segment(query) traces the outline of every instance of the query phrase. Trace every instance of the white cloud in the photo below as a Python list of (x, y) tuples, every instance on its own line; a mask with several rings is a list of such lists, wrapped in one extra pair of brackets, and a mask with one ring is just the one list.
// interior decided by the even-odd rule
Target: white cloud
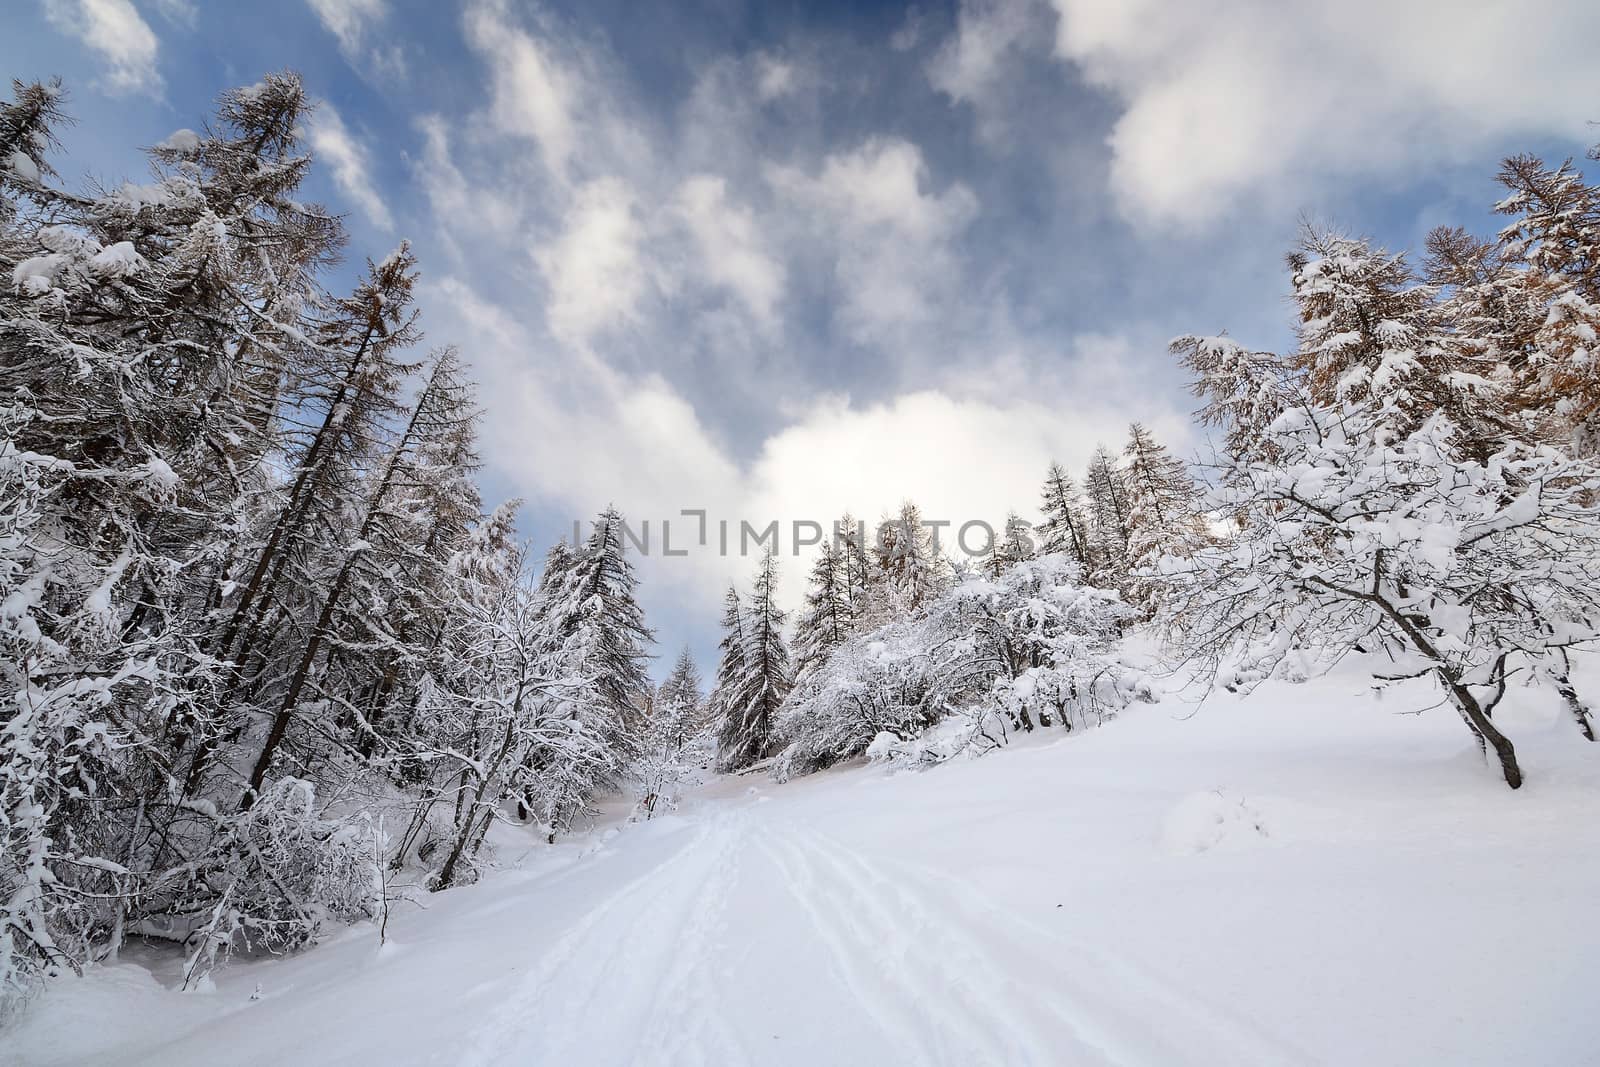
[(774, 56), (763, 54), (756, 58), (756, 83), (758, 95), (761, 101), (766, 102), (780, 98), (794, 92), (798, 84), (798, 76), (795, 64), (787, 60)]
[[(1129, 419), (1138, 417), (1174, 448), (1186, 444), (1187, 418), (1153, 399), (1126, 404), (1126, 382), (1112, 383), (1128, 345), (1116, 338), (1086, 337), (1068, 347), (1085, 349), (1093, 378), (1078, 382), (1069, 418), (1056, 397), (1037, 388), (1028, 396), (958, 397), (949, 389), (919, 389), (860, 406), (841, 396), (812, 397), (740, 462), (714, 435), (699, 411), (656, 374), (622, 375), (597, 358), (580, 355), (557, 361), (529, 360), (537, 339), (520, 318), (478, 295), (466, 282), (448, 279), (428, 287), (473, 354), (488, 396), (485, 450), (519, 490), (569, 518), (582, 518), (614, 502), (636, 527), (649, 519), (654, 555), (640, 562), (648, 593), (708, 614), (727, 580), (746, 581), (753, 560), (737, 555), (741, 521), (759, 530), (776, 520), (786, 560), (782, 594), (790, 604), (798, 602), (809, 561), (791, 557), (795, 520), (827, 524), (848, 510), (870, 524), (909, 498), (918, 501), (929, 519), (950, 521), (945, 538), (970, 519), (997, 525), (1011, 508), (1031, 517), (1045, 468), (1054, 459), (1080, 470), (1097, 443), (1122, 444)], [(660, 556), (661, 523), (671, 520), (673, 546), (691, 549), (686, 558)], [(697, 525), (682, 509), (705, 509), (710, 526), (707, 546), (697, 545)], [(733, 556), (719, 554), (717, 526), (726, 520)], [(983, 534), (974, 528), (969, 544), (979, 548)]]
[(729, 201), (726, 181), (720, 177), (699, 174), (681, 184), (673, 207), (688, 229), (699, 252), (699, 271), (708, 281), (735, 294), (759, 323), (769, 327), (774, 324), (777, 304), (785, 286), (785, 266), (770, 255), (760, 228), (751, 210)]
[(47, 0), (45, 7), (47, 17), (58, 29), (75, 37), (109, 64), (104, 86), (111, 93), (138, 92), (158, 93), (163, 81), (155, 66), (160, 41), (129, 0)]
[(1057, 53), (1123, 104), (1110, 138), (1112, 188), (1125, 215), (1148, 225), (1213, 223), (1234, 207), (1267, 199), (1290, 211), (1308, 200), (1307, 192), (1353, 177), (1401, 173), (1474, 154), (1510, 135), (1584, 139), (1595, 106), (1593, 41), (1600, 37), (1600, 5), (1543, 0), (1515, 4), (1441, 3), (1434, 0), (1348, 0), (1335, 4), (1283, 4), (1273, 0), (1227, 0), (1206, 4), (1143, 0), (1109, 5), (1093, 0), (1052, 0), (1060, 13)]
[(930, 322), (956, 280), (957, 266), (948, 244), (976, 215), (977, 199), (965, 185), (954, 184), (938, 194), (926, 189), (930, 179), (919, 147), (899, 138), (872, 138), (853, 150), (830, 155), (814, 177), (794, 167), (771, 167), (768, 179), (780, 195), (791, 199), (799, 208), (796, 218), (821, 241), (833, 242), (841, 324), (861, 343), (882, 343), (906, 339), (906, 330)]
[(535, 258), (549, 291), (546, 315), (551, 334), (568, 343), (583, 346), (600, 333), (636, 321), (638, 308), (650, 285), (650, 272), (640, 247), (642, 234), (632, 189), (622, 179), (611, 177), (593, 180), (577, 190), (565, 215), (563, 231), (555, 240), (535, 251)]
[(318, 106), (310, 133), (310, 143), (315, 154), (331, 167), (335, 181), (344, 194), (350, 198), (375, 227), (385, 231), (394, 229), (393, 218), (383, 198), (372, 181), (366, 147), (350, 132), (333, 106), (325, 101)]
[(470, 237), (474, 246), (483, 237), (503, 239), (517, 232), (522, 223), (521, 210), (509, 189), (469, 181), (454, 160), (455, 145), (452, 139), (452, 124), (439, 115), (431, 114), (417, 118), (417, 126), (423, 137), (422, 156), (412, 162), (413, 172), (428, 197), (433, 217), (439, 224), (440, 237), (459, 255), (462, 251), (461, 238)]
[(468, 42), (489, 61), (493, 85), (492, 115), (499, 129), (534, 140), (549, 171), (562, 176), (575, 147), (577, 135), (574, 115), (577, 88), (571, 75), (545, 42), (513, 24), (503, 4), (485, 2), (469, 7), (465, 19)]
[(980, 101), (1004, 71), (1013, 51), (1022, 46), (1040, 28), (1038, 0), (963, 0), (959, 9), (956, 33), (942, 45), (928, 63), (928, 76), (934, 87), (957, 101), (972, 102)]
[(386, 0), (306, 0), (309, 5), (329, 32), (337, 38), (342, 52), (351, 59), (360, 55), (364, 39), (371, 28), (387, 16)]
[(904, 52), (915, 48), (921, 39), (922, 27), (922, 16), (919, 8), (913, 5), (907, 11), (902, 23), (890, 36), (889, 43), (891, 50), (898, 52)]
[(162, 17), (172, 24), (188, 29), (193, 29), (198, 23), (199, 11), (193, 0), (155, 0), (155, 8)]

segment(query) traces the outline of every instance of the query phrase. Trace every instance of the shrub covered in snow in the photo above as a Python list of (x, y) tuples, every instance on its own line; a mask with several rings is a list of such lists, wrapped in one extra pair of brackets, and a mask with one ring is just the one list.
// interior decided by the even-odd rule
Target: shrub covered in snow
[(1132, 701), (1156, 698), (1147, 678), (1118, 654), (1120, 626), (1130, 613), (1115, 593), (1080, 585), (1080, 568), (1062, 553), (1015, 563), (994, 579), (968, 578), (931, 604), (926, 612), (850, 638), (796, 688), (784, 706), (778, 731), (786, 746), (778, 764), (779, 776), (802, 773), (863, 752), (875, 744), (880, 756), (913, 751), (907, 744), (896, 748), (886, 737), (908, 744), (951, 715), (960, 714), (969, 728), (940, 738), (938, 745), (915, 749), (915, 760), (936, 762), (971, 744), (1003, 744), (1010, 731), (1056, 726), (1067, 730), (1099, 723)]

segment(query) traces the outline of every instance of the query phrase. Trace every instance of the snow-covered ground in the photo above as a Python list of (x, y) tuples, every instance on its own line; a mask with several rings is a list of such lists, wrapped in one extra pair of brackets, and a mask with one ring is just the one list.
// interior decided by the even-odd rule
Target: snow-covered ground
[(296, 958), (233, 964), (203, 993), (171, 992), (170, 965), (130, 949), (121, 963), (56, 986), (0, 1045), (0, 1061), (28, 1064), (609, 1064), (613, 1063), (1574, 1064), (1596, 1062), (1600, 929), (1592, 917), (1600, 884), (1600, 745), (1586, 745), (1552, 705), (1508, 707), (1500, 715), (1522, 753), (1529, 784), (1514, 794), (1480, 760), (1456, 717), (1415, 688), (1375, 699), (1353, 672), (1304, 686), (1267, 685), (1246, 702), (1218, 693), (1198, 711), (1175, 696), (1082, 736), (1048, 739), (922, 773), (849, 766), (780, 786), (751, 776), (713, 781), (667, 818), (593, 831), (553, 848), (504, 837), (498, 855), (507, 869), (394, 914), (384, 948), (368, 926)]

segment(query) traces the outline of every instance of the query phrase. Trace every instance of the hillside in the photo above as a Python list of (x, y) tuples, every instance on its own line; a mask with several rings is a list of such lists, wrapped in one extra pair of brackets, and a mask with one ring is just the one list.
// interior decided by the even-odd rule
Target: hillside
[(218, 971), (213, 989), (183, 994), (168, 989), (176, 961), (130, 946), (119, 963), (57, 986), (26, 1016), (0, 1060), (28, 1064), (395, 1063), (1066, 1063), (1070, 1064), (1579, 1063), (1594, 1052), (1590, 993), (1600, 962), (1591, 892), (1600, 881), (1600, 746), (1584, 745), (1554, 707), (1526, 697), (1497, 716), (1522, 750), (1529, 783), (1513, 793), (1480, 760), (1454, 716), (1420, 688), (1392, 690), (1379, 701), (1353, 669), (1300, 687), (1270, 682), (1246, 702), (1218, 692), (1196, 710), (1191, 694), (1177, 693), (1084, 734), (1036, 736), (995, 754), (913, 773), (852, 764), (779, 786), (753, 774), (711, 781), (668, 816), (629, 825), (609, 816), (552, 848), (513, 829), (497, 841), (498, 869), (478, 884), (396, 907), (384, 947), (368, 924), (299, 957), (237, 962)]

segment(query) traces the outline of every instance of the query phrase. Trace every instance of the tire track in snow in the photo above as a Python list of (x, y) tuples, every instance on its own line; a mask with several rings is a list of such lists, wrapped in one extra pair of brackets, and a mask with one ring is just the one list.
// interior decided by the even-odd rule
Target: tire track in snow
[[(1311, 1054), (1232, 1011), (1182, 989), (1169, 980), (1123, 957), (1113, 956), (1003, 906), (951, 874), (928, 867), (890, 859), (882, 876), (887, 881), (916, 888), (924, 901), (945, 897), (949, 915), (982, 916), (984, 936), (1001, 940), (1018, 954), (1036, 962), (1051, 974), (1051, 987), (1091, 1014), (1121, 1020), (1115, 1029), (1127, 1034), (1158, 1063), (1219, 1063), (1273, 1067), (1291, 1064), (1311, 1067), (1321, 1062)], [(1111, 979), (1110, 985), (1091, 990), (1062, 964), (1071, 960), (1073, 970)], [(858, 852), (826, 837), (831, 847), (867, 866)], [(1152, 1034), (1152, 1019), (1160, 1020), (1159, 1035)], [(1066, 1019), (1064, 1012), (1052, 1003), (1052, 1013)]]

